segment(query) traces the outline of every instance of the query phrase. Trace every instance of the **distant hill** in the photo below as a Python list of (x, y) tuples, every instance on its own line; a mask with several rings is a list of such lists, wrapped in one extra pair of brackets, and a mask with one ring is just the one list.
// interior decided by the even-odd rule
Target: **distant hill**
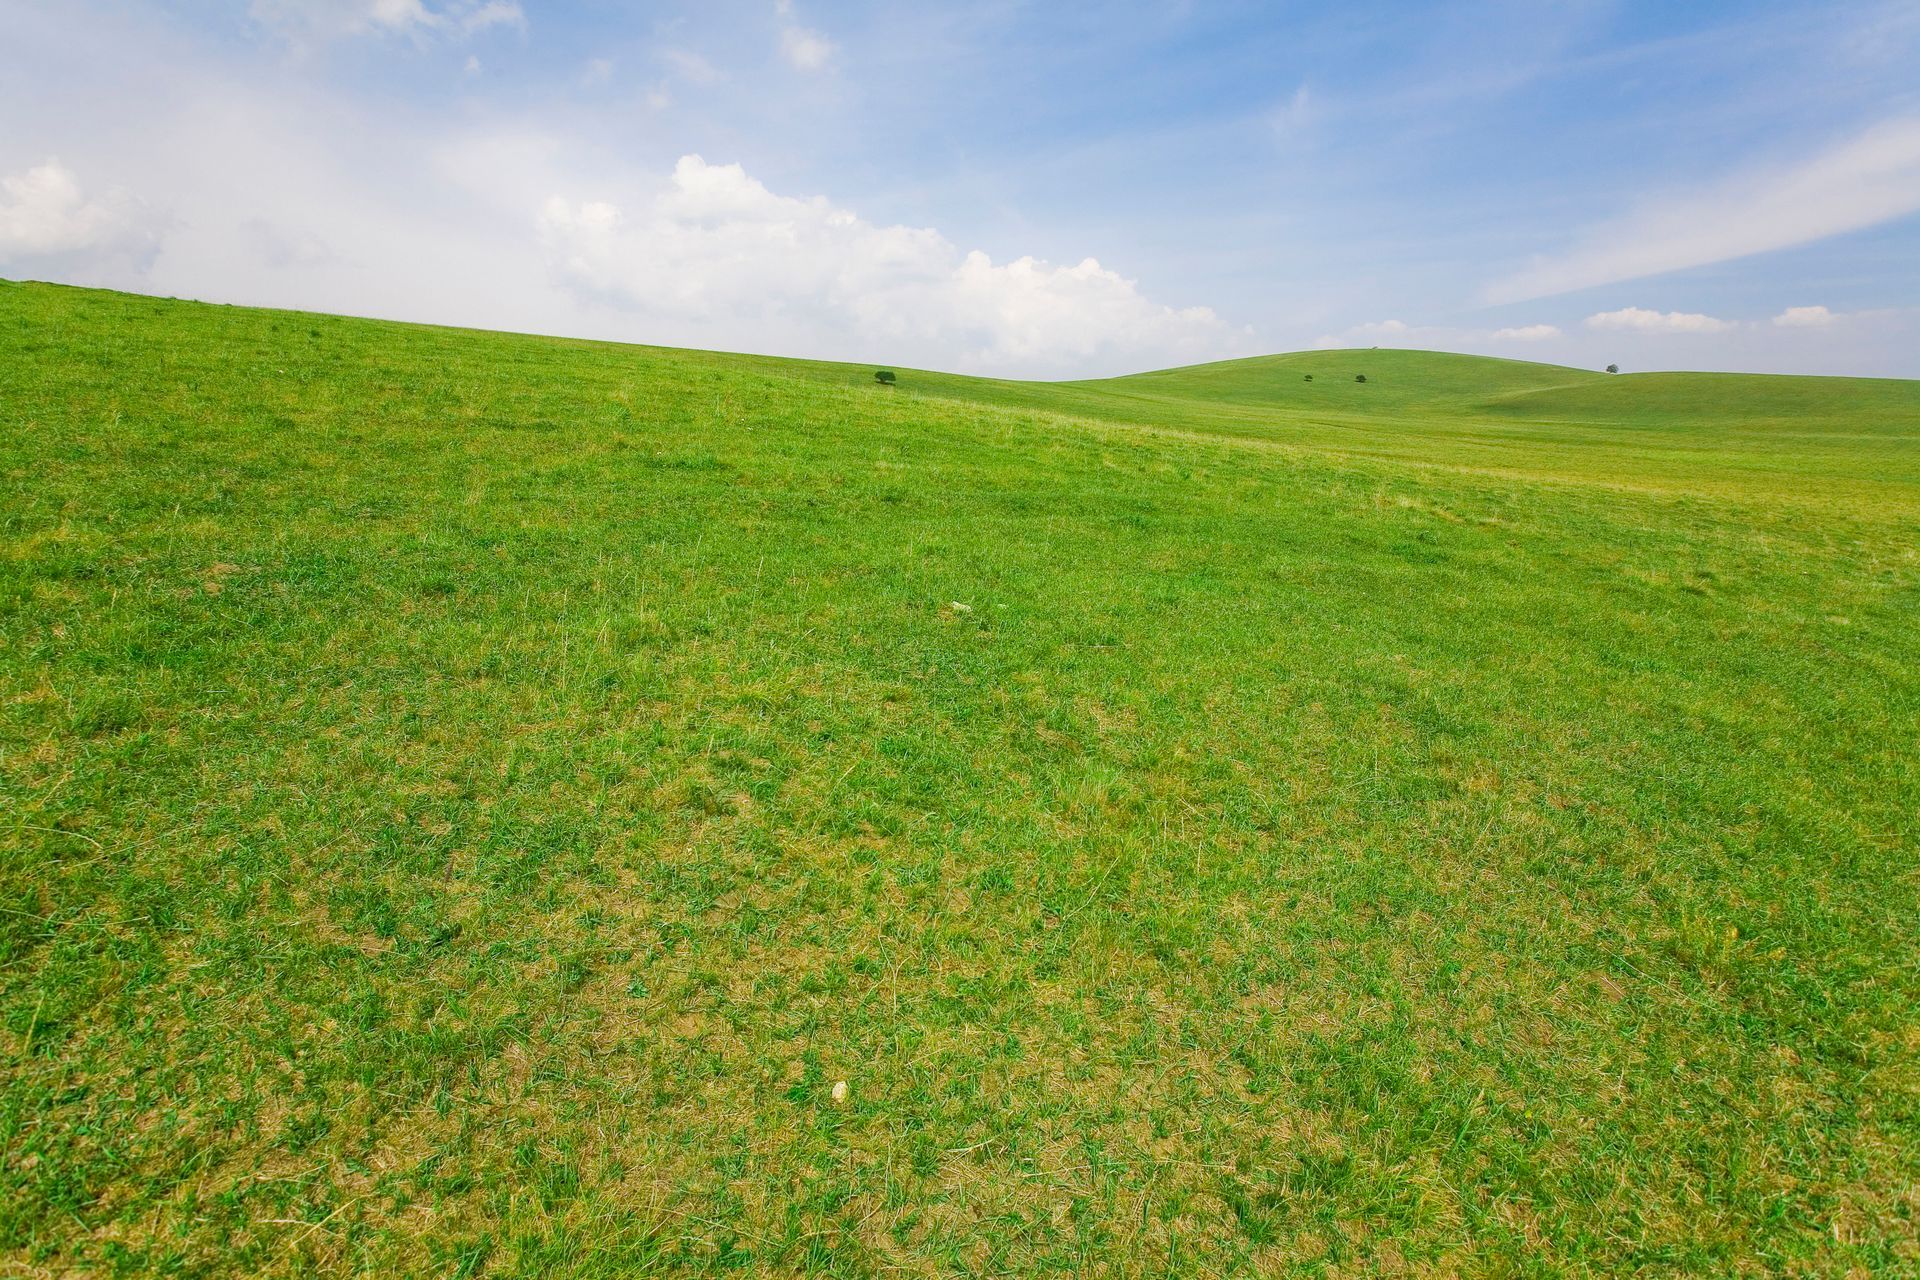
[(1401, 407), (1472, 407), (1499, 396), (1587, 385), (1611, 376), (1561, 366), (1459, 354), (1391, 349), (1360, 349), (1299, 352), (1185, 367), (1075, 384), (1088, 389), (1225, 404), (1319, 411), (1327, 410), (1372, 412)]
[(1514, 390), (1477, 401), (1474, 408), (1491, 413), (1553, 421), (1639, 425), (1654, 429), (1690, 420), (1706, 425), (1766, 425), (1797, 434), (1866, 434), (1910, 438), (1920, 436), (1920, 381), (1907, 380), (1710, 373), (1658, 372), (1602, 377), (1546, 387)]

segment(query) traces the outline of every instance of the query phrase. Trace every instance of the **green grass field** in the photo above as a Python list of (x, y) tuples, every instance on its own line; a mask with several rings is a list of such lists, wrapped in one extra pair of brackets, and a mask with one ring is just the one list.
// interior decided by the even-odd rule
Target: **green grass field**
[(444, 330), (0, 283), (0, 1275), (299, 1275), (1914, 1276), (1920, 1263), (1920, 382), (1586, 372), (1420, 352), (1318, 352), (1077, 384), (1019, 384), (904, 371), (891, 391), (858, 367)]

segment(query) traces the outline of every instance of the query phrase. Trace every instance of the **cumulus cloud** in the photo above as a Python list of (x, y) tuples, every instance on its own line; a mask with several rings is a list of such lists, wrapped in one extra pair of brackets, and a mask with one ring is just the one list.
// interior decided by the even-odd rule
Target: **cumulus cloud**
[(913, 352), (971, 367), (1036, 371), (1095, 363), (1178, 362), (1245, 353), (1251, 340), (1203, 307), (1176, 309), (1149, 301), (1132, 282), (1090, 258), (1069, 267), (1025, 257), (998, 266), (982, 252), (963, 253), (935, 229), (875, 225), (823, 198), (777, 196), (737, 165), (714, 165), (692, 154), (680, 159), (665, 190), (630, 207), (552, 197), (540, 217), (540, 230), (552, 270), (566, 289), (623, 310), (752, 332), (763, 345), (844, 349), (855, 345), (891, 359)]
[(16, 268), (59, 271), (92, 279), (109, 270), (137, 273), (149, 265), (159, 246), (159, 218), (137, 200), (118, 190), (90, 196), (75, 173), (55, 158), (38, 166), (0, 179), (0, 262)]
[(1554, 325), (1542, 323), (1524, 326), (1501, 328), (1490, 334), (1493, 341), (1531, 342), (1547, 341), (1563, 337), (1562, 331)]
[(1599, 313), (1588, 317), (1584, 323), (1596, 331), (1653, 333), (1702, 334), (1722, 333), (1735, 327), (1732, 323), (1699, 313), (1663, 312), (1628, 306), (1619, 310)]
[(1890, 119), (1796, 164), (1735, 176), (1704, 190), (1655, 198), (1616, 221), (1594, 228), (1568, 253), (1543, 260), (1485, 289), (1486, 300), (1496, 303), (1523, 301), (1772, 251), (1879, 224), (1920, 210), (1920, 117)]
[(431, 5), (424, 0), (250, 0), (249, 13), (255, 21), (293, 41), (319, 41), (370, 34), (402, 34), (420, 37), (432, 34), (469, 35), (498, 26), (525, 27), (526, 18), (517, 0), (451, 0)]
[(1830, 311), (1825, 305), (1790, 307), (1772, 318), (1772, 325), (1783, 328), (1820, 328), (1829, 326), (1842, 317)]

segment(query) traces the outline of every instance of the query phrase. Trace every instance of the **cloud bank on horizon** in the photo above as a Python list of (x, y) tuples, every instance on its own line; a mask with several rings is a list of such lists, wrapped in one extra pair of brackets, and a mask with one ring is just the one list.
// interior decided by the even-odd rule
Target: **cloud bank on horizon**
[(906, 10), (889, 0), (729, 0), (656, 6), (645, 15), (519, 0), (240, 0), (185, 10), (153, 0), (0, 3), (0, 274), (231, 301), (585, 336), (1033, 376), (1086, 376), (1310, 346), (1423, 346), (1597, 365), (1920, 375), (1920, 0), (1710, 0), (1682, 8), (1641, 0), (1366, 4), (1374, 23), (1128, 0), (1100, 13), (964, 2)]

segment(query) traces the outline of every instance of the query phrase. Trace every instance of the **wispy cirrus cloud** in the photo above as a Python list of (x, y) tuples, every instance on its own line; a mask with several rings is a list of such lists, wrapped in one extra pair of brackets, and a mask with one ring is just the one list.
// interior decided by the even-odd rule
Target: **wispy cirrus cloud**
[(1286, 101), (1274, 107), (1267, 115), (1267, 120), (1277, 138), (1284, 139), (1296, 138), (1311, 127), (1317, 111), (1316, 103), (1308, 85), (1302, 82)]
[(357, 35), (398, 34), (419, 37), (431, 34), (471, 35), (497, 26), (524, 27), (527, 19), (517, 0), (445, 0), (431, 5), (424, 0), (251, 0), (248, 11), (253, 20), (295, 42), (322, 41)]
[(1484, 301), (1497, 304), (1524, 301), (1778, 250), (1875, 225), (1920, 211), (1920, 116), (1886, 120), (1799, 163), (1735, 176), (1703, 190), (1652, 199), (1619, 219), (1594, 227), (1568, 252), (1540, 261), (1485, 288)]
[(661, 50), (659, 54), (660, 59), (677, 79), (696, 86), (711, 86), (724, 80), (725, 76), (708, 58), (687, 48), (669, 47)]

